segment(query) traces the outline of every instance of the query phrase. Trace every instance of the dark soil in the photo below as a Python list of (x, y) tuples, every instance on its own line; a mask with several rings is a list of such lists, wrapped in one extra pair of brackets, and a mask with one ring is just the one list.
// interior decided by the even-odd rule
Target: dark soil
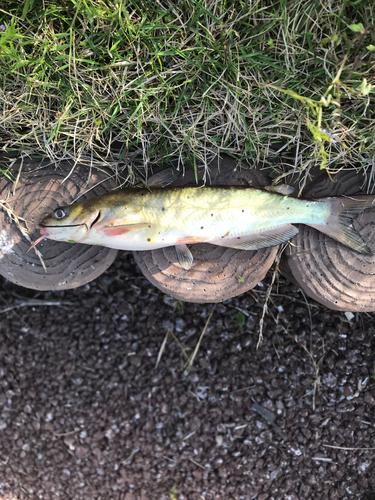
[[(375, 499), (375, 433), (374, 314), (356, 314), (350, 321), (344, 313), (333, 312), (311, 301), (307, 304), (295, 286), (283, 280), (271, 298), (265, 322), (263, 343), (256, 349), (265, 293), (270, 276), (256, 290), (216, 306), (191, 369), (185, 370), (185, 353), (191, 355), (212, 311), (213, 305), (181, 304), (154, 288), (137, 270), (131, 255), (126, 255), (90, 285), (71, 291), (41, 293), (23, 289), (1, 279), (0, 284), (0, 455), (0, 494), (5, 500), (42, 499), (148, 500), (281, 499)], [(25, 303), (30, 298), (41, 302)], [(162, 349), (161, 361), (155, 366)]]

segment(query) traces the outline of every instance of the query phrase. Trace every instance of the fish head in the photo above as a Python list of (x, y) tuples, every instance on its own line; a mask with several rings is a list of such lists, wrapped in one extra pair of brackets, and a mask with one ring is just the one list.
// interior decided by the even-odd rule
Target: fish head
[(59, 207), (41, 221), (38, 226), (42, 237), (58, 241), (80, 242), (84, 242), (95, 225), (102, 219), (103, 211), (83, 204), (76, 203), (71, 205)]

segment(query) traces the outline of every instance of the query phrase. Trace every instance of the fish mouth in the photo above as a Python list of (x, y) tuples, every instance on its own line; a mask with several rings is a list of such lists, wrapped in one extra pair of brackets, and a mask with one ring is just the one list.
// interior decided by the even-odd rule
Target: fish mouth
[(42, 223), (40, 223), (37, 227), (42, 233), (42, 229), (47, 228), (60, 228), (73, 227), (86, 226), (86, 229), (88, 229), (86, 223), (81, 224), (65, 225), (60, 225), (62, 224), (56, 225), (46, 225)]
[(38, 229), (39, 229), (41, 236), (38, 240), (39, 241), (41, 241), (42, 238), (45, 238), (49, 236), (47, 227), (42, 226), (38, 225), (37, 228)]
[(87, 222), (85, 222), (77, 224), (58, 224), (56, 225), (44, 224), (43, 221), (38, 224), (40, 225), (37, 226), (40, 231), (44, 228), (63, 228), (80, 227), (84, 226), (86, 228), (86, 232), (92, 229), (94, 225), (98, 222), (101, 217), (101, 211), (98, 211), (97, 215), (96, 213), (93, 220), (91, 216)]

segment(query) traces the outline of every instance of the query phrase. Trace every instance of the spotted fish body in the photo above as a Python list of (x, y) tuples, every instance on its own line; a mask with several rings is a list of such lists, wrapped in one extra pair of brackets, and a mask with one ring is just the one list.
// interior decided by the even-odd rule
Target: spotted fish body
[(247, 250), (253, 250), (282, 243), (293, 237), (299, 231), (292, 223), (306, 224), (315, 228), (359, 252), (370, 252), (360, 236), (351, 226), (351, 217), (374, 205), (374, 196), (365, 195), (352, 198), (329, 198), (312, 201), (293, 198), (255, 188), (243, 188), (206, 187), (202, 188), (126, 189), (57, 209), (39, 223), (42, 238), (83, 243), (125, 250), (149, 250), (175, 245), (180, 263), (188, 269), (193, 261), (186, 244), (205, 242), (217, 245)]

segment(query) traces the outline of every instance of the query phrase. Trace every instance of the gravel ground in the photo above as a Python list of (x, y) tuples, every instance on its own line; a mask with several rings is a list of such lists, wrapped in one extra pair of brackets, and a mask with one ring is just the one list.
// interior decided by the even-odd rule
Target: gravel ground
[[(285, 499), (375, 499), (375, 441), (374, 314), (356, 314), (350, 321), (344, 313), (332, 312), (310, 300), (308, 305), (295, 286), (281, 279), (277, 296), (272, 294), (265, 322), (263, 343), (256, 349), (265, 290), (270, 276), (256, 290), (216, 306), (179, 303), (155, 289), (137, 270), (131, 255), (124, 255), (100, 279), (73, 291), (37, 293), (0, 280), (0, 461), (0, 500), (44, 499), (148, 500)], [(190, 371), (186, 370), (186, 357), (191, 355), (206, 325), (206, 330)]]

